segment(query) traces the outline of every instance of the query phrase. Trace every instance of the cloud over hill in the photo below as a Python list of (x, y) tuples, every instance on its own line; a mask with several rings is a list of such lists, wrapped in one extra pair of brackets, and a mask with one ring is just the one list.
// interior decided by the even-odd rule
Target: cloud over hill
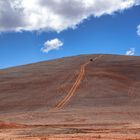
[(79, 24), (89, 17), (91, 16), (95, 17), (99, 17), (106, 14), (111, 15), (115, 12), (123, 11), (124, 10), (140, 4), (140, 0), (0, 0), (0, 32), (15, 31), (51, 31), (49, 30), (59, 32), (65, 30), (69, 28), (74, 28)]

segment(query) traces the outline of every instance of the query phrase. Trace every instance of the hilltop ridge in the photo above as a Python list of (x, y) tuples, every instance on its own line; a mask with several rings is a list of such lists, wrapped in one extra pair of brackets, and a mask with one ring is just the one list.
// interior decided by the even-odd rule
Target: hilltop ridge
[[(120, 134), (125, 133), (121, 128), (132, 128), (137, 125), (135, 132), (139, 134), (137, 130), (140, 128), (140, 123), (138, 118), (140, 117), (140, 78), (139, 74), (140, 68), (140, 57), (130, 56), (104, 55), (83, 55), (58, 59), (55, 60), (37, 63), (0, 70), (0, 119), (4, 125), (8, 123), (17, 126), (22, 127), (34, 126), (47, 127), (46, 131), (41, 130), (38, 134), (65, 134), (70, 133), (75, 134), (75, 131), (88, 133), (86, 129), (93, 129), (88, 132), (95, 134), (94, 129), (100, 128), (104, 129), (106, 128), (111, 131), (112, 127), (116, 129), (117, 127)], [(36, 131), (34, 127), (32, 131), (26, 131), (22, 134), (36, 135)], [(135, 130), (133, 130), (129, 132), (131, 136)]]

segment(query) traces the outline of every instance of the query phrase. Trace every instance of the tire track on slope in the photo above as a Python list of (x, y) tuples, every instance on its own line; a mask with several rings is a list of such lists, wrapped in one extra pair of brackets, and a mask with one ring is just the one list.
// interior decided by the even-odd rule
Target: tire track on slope
[[(63, 107), (70, 99), (74, 94), (75, 90), (77, 89), (80, 84), (81, 81), (84, 74), (84, 71), (83, 66), (80, 71), (80, 73), (76, 81), (70, 90), (66, 97), (62, 100), (61, 101), (56, 107), (56, 108), (60, 108), (59, 109)], [(87, 64), (88, 64), (88, 63), (87, 62)]]
[[(86, 64), (81, 65), (80, 71), (78, 76), (75, 82), (66, 96), (56, 105), (55, 109), (62, 109), (66, 103), (68, 103), (70, 99), (74, 96), (76, 91), (80, 84), (85, 74), (85, 69), (86, 67), (90, 62), (91, 61), (84, 63)], [(95, 61), (101, 57), (103, 56), (101, 55), (100, 55), (96, 57), (92, 60)]]

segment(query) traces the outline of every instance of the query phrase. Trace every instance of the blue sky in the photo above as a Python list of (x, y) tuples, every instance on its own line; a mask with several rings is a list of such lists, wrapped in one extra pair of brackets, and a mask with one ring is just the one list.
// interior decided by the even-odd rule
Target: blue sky
[[(0, 38), (0, 69), (20, 65), (27, 64), (35, 62), (43, 61), (57, 58), (82, 54), (94, 54), (98, 53), (98, 54), (102, 53), (107, 54), (118, 54), (125, 55), (127, 51), (135, 51), (131, 55), (135, 55), (140, 56), (140, 37), (137, 32), (137, 28), (140, 23), (140, 6), (133, 6), (120, 12), (116, 11), (111, 14), (107, 14), (96, 17), (94, 16), (90, 16), (85, 20), (80, 20), (83, 22), (71, 28), (71, 25), (63, 29), (59, 30), (48, 30), (42, 31), (26, 30), (18, 32), (13, 30), (6, 30), (10, 27), (5, 27), (6, 31), (1, 31)], [(50, 50), (46, 52), (44, 50), (48, 47), (53, 47), (57, 47)], [(56, 44), (48, 43), (49, 41), (56, 39)], [(59, 40), (61, 44), (57, 44)], [(0, 20), (0, 27), (2, 23)]]

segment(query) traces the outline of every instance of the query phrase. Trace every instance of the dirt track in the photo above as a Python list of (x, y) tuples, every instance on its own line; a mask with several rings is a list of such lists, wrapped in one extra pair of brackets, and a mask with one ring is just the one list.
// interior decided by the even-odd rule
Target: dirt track
[[(80, 71), (78, 76), (75, 82), (70, 90), (65, 98), (60, 101), (57, 105), (55, 109), (62, 109), (66, 103), (68, 103), (70, 99), (74, 96), (76, 90), (79, 86), (81, 82), (81, 81), (83, 78), (85, 74), (85, 70), (86, 66), (91, 62), (89, 61), (85, 63), (86, 64), (81, 65)], [(102, 55), (100, 55), (96, 57), (93, 59), (93, 62), (102, 57)]]

